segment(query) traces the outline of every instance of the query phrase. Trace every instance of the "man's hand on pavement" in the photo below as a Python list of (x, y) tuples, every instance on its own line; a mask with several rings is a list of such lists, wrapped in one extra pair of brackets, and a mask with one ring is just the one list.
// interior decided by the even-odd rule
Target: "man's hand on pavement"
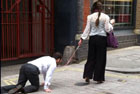
[(45, 89), (45, 92), (50, 93), (51, 93), (52, 90), (48, 88), (49, 89)]

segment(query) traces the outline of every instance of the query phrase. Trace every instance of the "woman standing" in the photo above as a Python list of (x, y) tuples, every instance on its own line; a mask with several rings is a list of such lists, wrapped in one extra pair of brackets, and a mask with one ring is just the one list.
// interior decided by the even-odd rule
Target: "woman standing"
[(85, 80), (85, 81), (89, 83), (91, 81), (88, 79), (92, 79), (98, 83), (103, 83), (101, 82), (105, 81), (105, 72), (106, 60), (107, 44), (106, 32), (108, 32), (112, 29), (113, 29), (112, 25), (108, 22), (110, 22), (110, 19), (108, 15), (102, 12), (102, 3), (99, 1), (98, 1), (93, 4), (92, 9), (91, 11), (94, 12), (90, 15), (88, 15), (87, 20), (87, 24), (85, 29), (78, 44), (79, 46), (81, 45), (83, 40), (85, 40), (88, 36), (89, 35), (88, 50), (88, 56), (86, 64), (85, 64), (83, 77)]

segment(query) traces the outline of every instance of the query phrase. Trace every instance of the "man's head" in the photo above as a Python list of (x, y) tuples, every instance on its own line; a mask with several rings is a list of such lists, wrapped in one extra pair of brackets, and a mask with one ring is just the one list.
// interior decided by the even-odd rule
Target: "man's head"
[(53, 56), (56, 60), (56, 62), (57, 64), (62, 62), (62, 54), (58, 52), (57, 52), (53, 54)]

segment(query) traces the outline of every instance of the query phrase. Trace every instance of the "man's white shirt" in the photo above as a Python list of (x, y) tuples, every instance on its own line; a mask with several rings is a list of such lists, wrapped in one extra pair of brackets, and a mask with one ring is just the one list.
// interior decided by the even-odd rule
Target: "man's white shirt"
[(52, 77), (52, 75), (54, 71), (57, 66), (55, 58), (48, 56), (45, 56), (41, 57), (32, 61), (27, 62), (30, 64), (34, 64), (33, 65), (37, 66), (41, 74), (43, 74), (44, 79), (45, 81), (44, 85), (44, 89), (48, 89), (50, 87), (47, 87), (51, 84), (50, 81)]

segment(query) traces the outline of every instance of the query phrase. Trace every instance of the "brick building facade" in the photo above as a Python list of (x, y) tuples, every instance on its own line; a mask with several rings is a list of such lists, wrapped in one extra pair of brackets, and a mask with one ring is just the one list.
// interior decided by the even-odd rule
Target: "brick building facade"
[[(0, 25), (2, 28), (1, 30), (6, 30), (10, 32), (9, 26), (14, 29), (11, 29), (15, 32), (15, 28), (16, 30), (19, 28), (15, 27), (13, 28), (12, 25), (7, 25), (11, 22), (8, 23), (3, 20), (5, 16), (4, 17), (5, 14), (3, 13), (7, 13), (7, 19), (9, 14), (11, 15), (15, 10), (10, 11), (12, 12), (6, 12), (4, 11), (8, 10), (5, 6), (9, 5), (10, 7), (13, 3), (14, 7), (15, 5), (17, 6), (16, 10), (18, 8), (18, 4), (21, 8), (23, 2), (23, 5), (36, 4), (38, 5), (34, 6), (31, 6), (34, 8), (27, 7), (30, 11), (34, 11), (36, 12), (29, 12), (33, 15), (28, 15), (29, 20), (26, 21), (28, 21), (29, 22), (26, 22), (30, 24), (30, 28), (27, 30), (21, 28), (19, 31), (28, 31), (30, 32), (36, 30), (40, 31), (41, 30), (45, 30), (42, 32), (48, 32), (48, 34), (46, 33), (38, 34), (43, 36), (37, 37), (41, 39), (40, 37), (44, 36), (45, 37), (40, 40), (41, 42), (35, 43), (28, 43), (31, 44), (36, 44), (38, 49), (36, 50), (41, 52), (43, 51), (43, 55), (47, 53), (49, 54), (51, 52), (58, 51), (65, 54), (65, 50), (68, 54), (73, 52), (68, 49), (67, 50), (67, 46), (71, 47), (74, 52), (74, 47), (76, 47), (78, 42), (80, 38), (80, 36), (84, 29), (86, 24), (87, 19), (87, 15), (91, 14), (90, 13), (91, 6), (95, 0), (49, 0), (51, 5), (47, 5), (50, 3), (46, 3), (48, 0), (34, 0), (30, 1), (26, 0), (22, 0), (12, 1), (12, 3), (7, 3), (7, 5), (4, 5), (7, 0), (2, 0), (0, 4), (4, 7), (0, 9), (6, 8), (3, 12), (0, 12), (4, 14), (0, 14), (1, 21), (2, 25)], [(117, 36), (119, 43), (119, 48), (131, 46), (136, 45), (140, 45), (140, 15), (140, 0), (102, 0), (104, 4), (104, 11), (112, 18), (116, 19), (115, 30), (115, 35)], [(76, 58), (79, 60), (84, 59), (87, 57), (88, 45), (88, 40), (85, 40), (84, 42), (76, 54)], [(16, 21), (15, 23), (20, 23), (18, 24), (13, 24), (16, 25), (21, 26), (20, 24), (25, 22), (26, 20), (22, 20), (21, 20), (17, 22), (18, 17), (19, 18), (18, 13), (16, 13), (14, 19), (10, 19), (13, 17), (11, 16), (9, 17), (10, 21)], [(51, 19), (46, 19), (46, 17), (49, 13), (51, 13), (46, 11), (46, 5), (49, 7), (50, 6), (52, 6), (50, 10), (51, 10), (53, 14), (51, 14)], [(41, 21), (40, 26), (39, 28), (39, 25), (33, 25), (36, 24), (33, 20), (41, 19), (40, 18), (43, 20), (39, 20), (37, 21)], [(28, 37), (29, 38), (25, 37), (27, 39), (32, 39), (28, 41), (30, 42), (31, 40), (38, 39), (29, 35)], [(23, 47), (27, 48), (27, 44), (28, 42), (23, 42), (24, 44), (19, 47)], [(22, 12), (22, 10), (24, 14), (24, 12), (22, 8), (15, 12), (23, 13)], [(40, 16), (35, 16), (36, 18), (37, 19), (31, 20), (31, 18), (33, 19), (34, 15), (33, 13), (36, 15), (40, 14)], [(29, 52), (32, 52), (34, 45), (30, 46), (32, 47), (28, 47), (32, 50)], [(8, 51), (3, 49), (3, 54), (8, 54), (4, 51)], [(2, 29), (4, 28), (3, 25), (4, 25), (7, 26), (7, 29)], [(47, 4), (45, 5), (39, 1), (44, 1), (45, 4)], [(42, 48), (39, 44), (39, 43), (43, 43)], [(6, 45), (7, 49), (11, 49), (12, 48), (7, 46)], [(5, 39), (3, 39), (3, 43), (5, 44)], [(37, 56), (41, 56), (37, 54), (40, 52), (36, 52)], [(15, 56), (18, 60), (20, 57)], [(47, 21), (51, 22), (51, 25), (47, 25), (50, 24)], [(9, 34), (10, 38), (11, 37), (13, 35)], [(33, 29), (33, 27), (37, 28), (39, 29)], [(30, 4), (26, 4), (27, 2), (26, 1), (30, 2), (28, 3)], [(29, 21), (32, 21), (31, 25)], [(23, 44), (21, 40), (20, 44)], [(33, 55), (29, 56), (33, 58)], [(22, 36), (23, 40), (24, 40), (24, 37)], [(40, 48), (44, 49), (42, 51)], [(46, 16), (42, 16), (44, 15), (45, 13)], [(40, 12), (44, 11), (43, 13)], [(37, 9), (37, 11), (34, 10)], [(29, 13), (28, 10), (27, 13)], [(45, 19), (43, 19), (41, 17), (42, 17)], [(109, 13), (108, 11), (109, 8)], [(50, 38), (48, 39), (45, 38)], [(8, 41), (10, 40), (9, 38)], [(11, 52), (13, 51), (12, 49)]]

